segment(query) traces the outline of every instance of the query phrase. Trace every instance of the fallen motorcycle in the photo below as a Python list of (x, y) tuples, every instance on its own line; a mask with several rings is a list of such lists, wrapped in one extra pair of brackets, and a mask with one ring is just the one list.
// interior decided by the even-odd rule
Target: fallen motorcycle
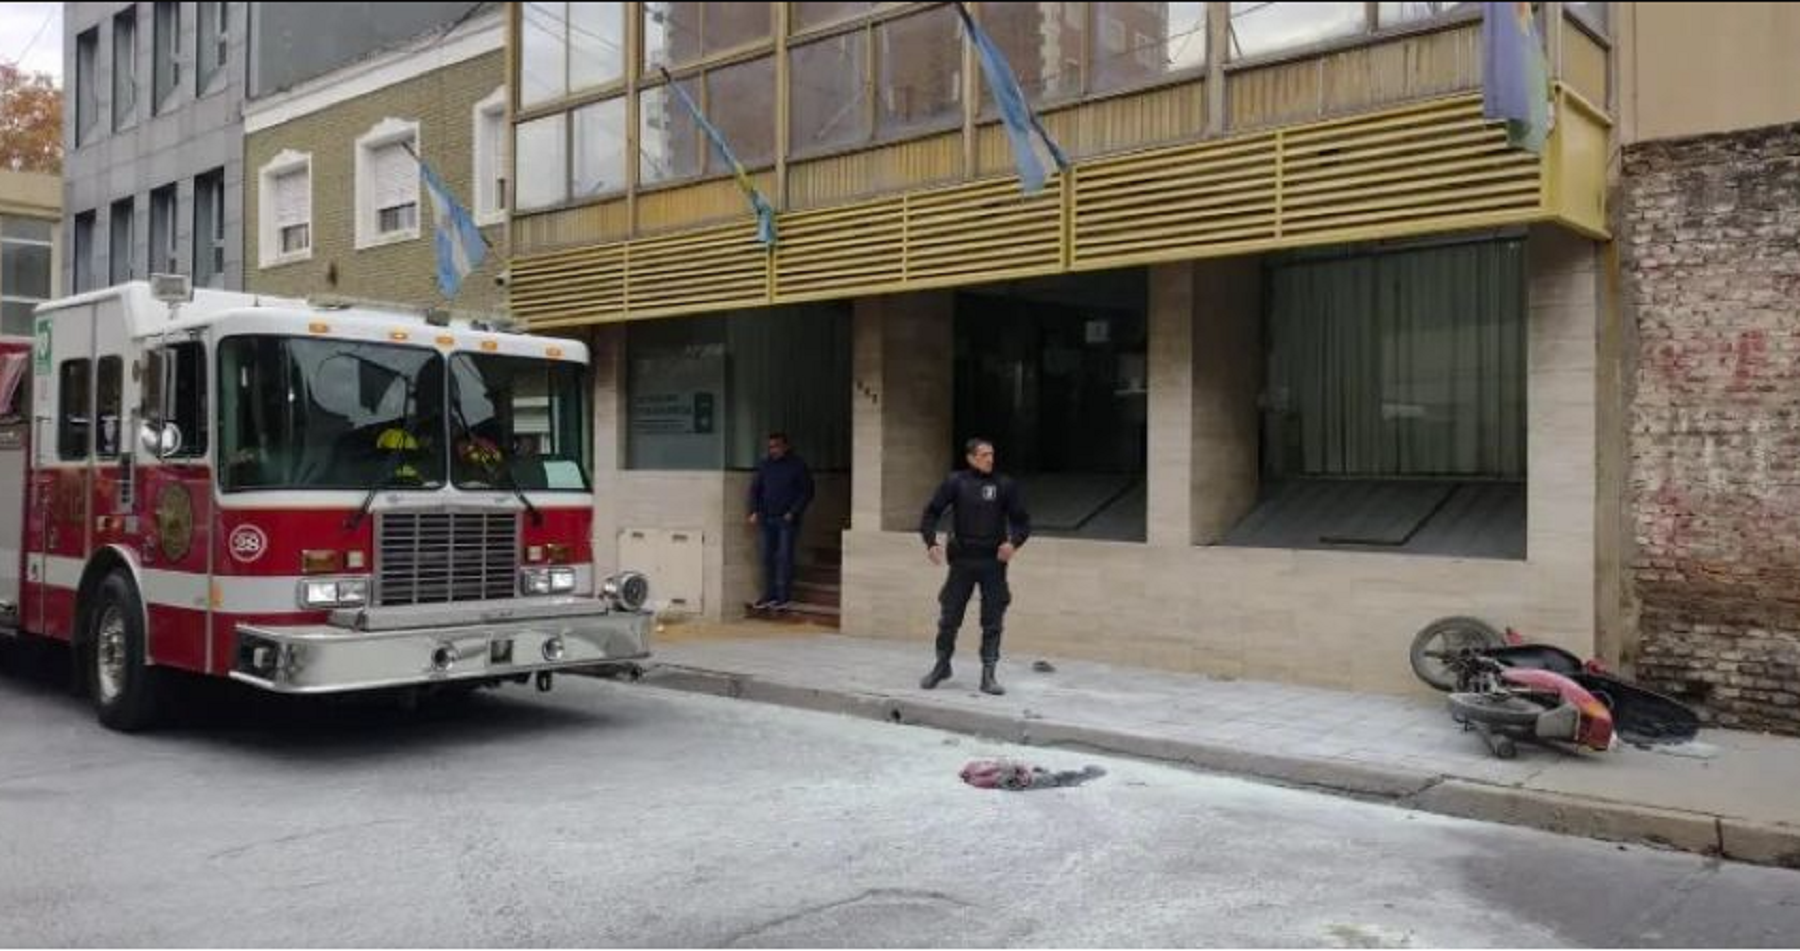
[(1413, 670), (1428, 685), (1447, 692), (1451, 716), (1465, 728), (1479, 733), (1496, 756), (1512, 758), (1519, 740), (1572, 744), (1583, 749), (1611, 749), (1614, 737), (1639, 746), (1692, 740), (1699, 730), (1699, 717), (1683, 703), (1609, 674), (1597, 660), (1585, 661), (1554, 645), (1525, 643), (1510, 627), (1504, 634), (1478, 619), (1457, 616), (1433, 622), (1416, 635), (1409, 654)]

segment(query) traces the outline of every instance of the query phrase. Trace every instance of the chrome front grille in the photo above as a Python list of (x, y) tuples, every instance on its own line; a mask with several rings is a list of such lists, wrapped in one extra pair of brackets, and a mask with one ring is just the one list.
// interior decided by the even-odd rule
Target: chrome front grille
[(519, 523), (516, 513), (394, 513), (380, 514), (377, 524), (377, 588), (375, 602), (380, 605), (407, 605), (507, 598), (515, 596), (519, 553)]

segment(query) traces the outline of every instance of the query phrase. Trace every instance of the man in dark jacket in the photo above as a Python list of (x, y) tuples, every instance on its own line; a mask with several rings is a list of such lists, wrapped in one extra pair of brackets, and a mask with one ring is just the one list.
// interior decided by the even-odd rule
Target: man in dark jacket
[(789, 603), (794, 572), (795, 541), (799, 532), (802, 517), (814, 494), (813, 481), (805, 462), (792, 452), (786, 434), (778, 432), (769, 434), (766, 457), (758, 463), (749, 491), (749, 523), (760, 528), (760, 547), (764, 570), (764, 597), (752, 606), (757, 609), (782, 609)]
[[(1030, 535), (1030, 522), (1016, 482), (994, 472), (995, 454), (993, 445), (985, 439), (970, 439), (965, 446), (968, 468), (952, 474), (941, 484), (924, 510), (919, 528), (932, 564), (949, 563), (948, 577), (939, 595), (941, 610), (936, 647), (937, 663), (921, 682), (923, 689), (932, 689), (952, 675), (950, 662), (971, 594), (978, 585), (981, 591), (981, 691), (997, 695), (1005, 693), (995, 678), (1005, 610), (1010, 601), (1006, 567)], [(947, 509), (953, 512), (953, 529), (947, 551), (937, 540), (937, 524)]]

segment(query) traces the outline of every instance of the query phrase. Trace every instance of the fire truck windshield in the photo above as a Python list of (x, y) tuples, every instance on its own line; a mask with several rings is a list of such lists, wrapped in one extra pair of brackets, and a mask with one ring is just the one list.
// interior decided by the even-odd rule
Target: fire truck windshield
[(423, 348), (341, 340), (271, 336), (242, 336), (225, 339), (219, 349), (219, 473), (223, 491), (283, 488), (365, 490), (378, 483), (398, 488), (442, 488), (445, 468), (444, 361), (435, 351)]
[(457, 353), (450, 358), (451, 474), (457, 487), (471, 489), (502, 488), (523, 491), (588, 491), (589, 485), (590, 428), (587, 424), (585, 367), (573, 363), (491, 354)]

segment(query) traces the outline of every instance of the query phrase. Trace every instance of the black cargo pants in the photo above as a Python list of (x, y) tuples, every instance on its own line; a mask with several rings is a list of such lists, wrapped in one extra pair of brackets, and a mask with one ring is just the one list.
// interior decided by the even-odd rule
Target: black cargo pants
[(939, 596), (941, 610), (936, 647), (938, 657), (947, 660), (954, 654), (957, 635), (964, 620), (969, 599), (978, 586), (981, 592), (980, 622), (982, 630), (980, 657), (984, 665), (998, 661), (1005, 610), (1011, 601), (1007, 578), (1007, 564), (1000, 561), (995, 550), (961, 550), (950, 553), (948, 576)]

